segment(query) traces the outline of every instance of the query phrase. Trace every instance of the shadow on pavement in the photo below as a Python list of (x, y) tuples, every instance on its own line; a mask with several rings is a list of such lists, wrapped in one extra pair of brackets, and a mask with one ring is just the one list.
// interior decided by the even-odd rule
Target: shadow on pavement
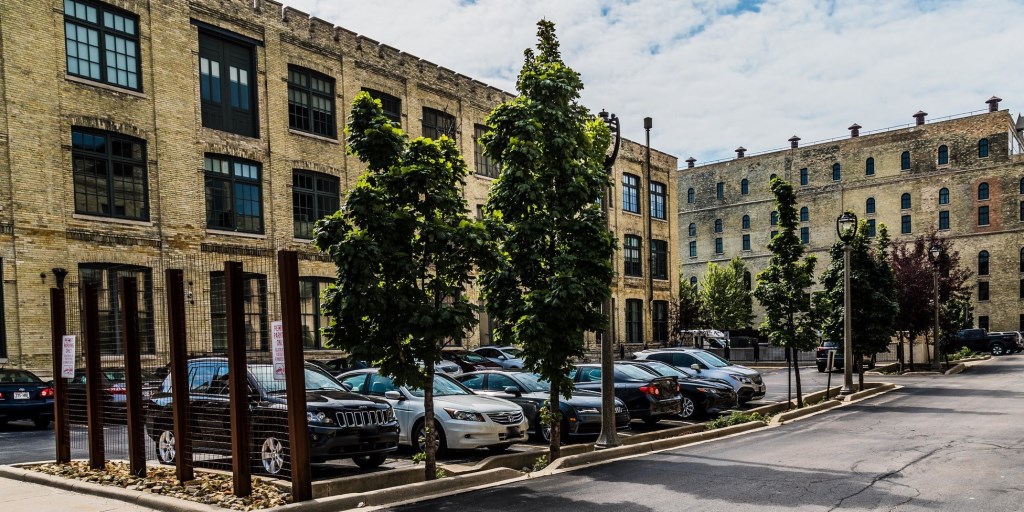
[(948, 408), (923, 407), (907, 406), (899, 406), (865, 405), (855, 404), (844, 407), (844, 412), (890, 413), (903, 414), (970, 414), (982, 416), (989, 416), (1006, 415), (1007, 413), (1001, 412), (987, 411), (967, 410)]
[(463, 512), (478, 511), (528, 511), (533, 512), (541, 510), (573, 511), (584, 512), (653, 512), (655, 509), (629, 501), (621, 501), (613, 503), (596, 503), (580, 499), (575, 499), (519, 488), (511, 492), (510, 486), (473, 493), (470, 499), (463, 495), (439, 499), (391, 509), (397, 511)]

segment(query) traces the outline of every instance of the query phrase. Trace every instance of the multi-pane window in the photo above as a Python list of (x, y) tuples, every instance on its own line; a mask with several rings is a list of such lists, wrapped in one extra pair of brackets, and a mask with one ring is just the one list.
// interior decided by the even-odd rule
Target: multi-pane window
[(649, 196), (650, 210), (651, 217), (657, 219), (666, 219), (666, 188), (664, 184), (656, 182), (650, 182), (649, 186), (650, 190)]
[(666, 343), (668, 340), (669, 325), (668, 316), (668, 301), (653, 301), (652, 306), (652, 314), (653, 342), (658, 343)]
[(668, 279), (668, 242), (663, 240), (657, 240), (651, 239), (651, 270), (653, 278), (663, 280)]
[(949, 155), (948, 148), (945, 144), (938, 147), (938, 165), (945, 165), (949, 163)]
[(745, 195), (749, 194), (749, 180), (745, 178), (741, 180), (741, 195)]
[(865, 208), (867, 214), (874, 214), (876, 211), (876, 203), (874, 198), (867, 198)]
[(79, 267), (79, 285), (83, 289), (87, 286), (96, 286), (98, 291), (98, 323), (100, 336), (99, 340), (101, 355), (123, 354), (123, 343), (119, 286), (119, 277), (128, 277), (136, 279), (139, 312), (138, 333), (141, 352), (150, 354), (155, 352), (154, 310), (152, 270), (147, 267), (107, 263), (81, 263)]
[(876, 219), (867, 219), (868, 235), (869, 238), (874, 238), (876, 235)]
[(145, 221), (149, 219), (145, 145), (142, 141), (114, 133), (74, 128), (72, 132), (72, 160), (76, 213)]
[(714, 232), (717, 233), (722, 233), (723, 231), (723, 220), (721, 219), (716, 219), (714, 222)]
[(800, 234), (801, 244), (805, 245), (809, 244), (809, 227), (800, 227)]
[(716, 185), (716, 195), (717, 199), (724, 199), (724, 182), (718, 182)]
[(841, 179), (841, 167), (839, 163), (834, 163), (832, 167), (832, 179), (835, 181), (840, 181)]
[(626, 299), (626, 309), (625, 313), (626, 319), (626, 343), (643, 343), (643, 301), (639, 299)]
[(903, 193), (901, 196), (901, 209), (906, 210), (911, 208), (912, 201), (910, 193)]
[(293, 208), (294, 234), (296, 238), (313, 239), (313, 229), (316, 221), (337, 211), (340, 204), (339, 178), (325, 174), (302, 170), (293, 170)]
[(986, 226), (990, 224), (989, 206), (979, 206), (978, 209), (978, 226)]
[(750, 229), (750, 219), (749, 215), (743, 215), (741, 219), (741, 229), (746, 230)]
[(990, 297), (989, 282), (987, 281), (978, 281), (978, 301), (988, 301)]
[(978, 189), (977, 200), (988, 200), (990, 197), (990, 188), (988, 182), (983, 182), (978, 185)]
[(639, 177), (631, 174), (623, 174), (622, 185), (622, 207), (624, 211), (634, 213), (640, 213), (639, 200)]
[(944, 187), (939, 190), (938, 204), (941, 205), (949, 204), (949, 189)]
[(987, 330), (989, 329), (989, 316), (985, 315), (983, 315), (978, 317), (978, 327), (982, 329)]
[(64, 25), (67, 74), (135, 90), (141, 90), (139, 47), (138, 16), (100, 3), (78, 0), (64, 0)]
[(688, 188), (687, 193), (687, 203), (690, 204), (694, 204), (695, 202), (695, 190), (692, 188)]
[(901, 155), (901, 170), (909, 170), (911, 166), (910, 155), (910, 151), (904, 151)]
[(361, 89), (366, 92), (373, 98), (380, 101), (384, 115), (397, 126), (401, 128), (401, 100), (397, 97), (375, 90), (365, 88)]
[(715, 237), (715, 254), (719, 254), (719, 255), (724, 253), (723, 243), (723, 239), (721, 237), (717, 237), (716, 239)]
[[(269, 350), (268, 287), (266, 275), (245, 272), (242, 279), (243, 313), (245, 328), (244, 336), (247, 350), (264, 351)], [(225, 275), (223, 271), (210, 272), (210, 304), (212, 347), (214, 352), (223, 352), (227, 350), (227, 300)]]
[(334, 79), (310, 70), (289, 65), (288, 76), (288, 98), (289, 124), (290, 128), (331, 138), (336, 138), (335, 108), (334, 95), (335, 83)]
[(688, 236), (692, 237), (696, 237), (697, 235), (697, 228), (695, 223), (690, 223), (688, 227)]
[(873, 157), (867, 157), (865, 164), (865, 175), (871, 176), (875, 174), (875, 162)]
[(912, 220), (911, 215), (901, 215), (901, 234), (910, 234), (912, 231)]
[(259, 163), (218, 155), (207, 155), (204, 159), (207, 228), (254, 233), (263, 233), (261, 168)]
[(258, 133), (255, 80), (256, 76), (254, 53), (252, 46), (221, 38), (205, 32), (199, 32), (200, 89), (202, 117), (202, 126), (252, 137), (257, 137)]
[(624, 236), (624, 274), (627, 276), (643, 276), (641, 255), (642, 240), (639, 236), (631, 235)]
[(777, 211), (772, 211), (770, 214), (770, 225), (775, 227), (778, 223), (779, 218), (778, 213)]
[(979, 276), (988, 275), (989, 273), (990, 259), (989, 252), (985, 250), (979, 252), (977, 259), (977, 273)]
[(981, 159), (989, 156), (989, 140), (986, 138), (981, 138), (978, 143), (978, 155)]
[(689, 242), (689, 257), (694, 258), (698, 257), (697, 256), (697, 243), (694, 239)]
[(938, 225), (938, 229), (943, 230), (948, 230), (950, 227), (950, 219), (948, 210), (939, 210)]
[(329, 324), (329, 319), (321, 310), (321, 301), (322, 293), (332, 281), (328, 278), (316, 277), (299, 277), (299, 286), (300, 309), (303, 347), (307, 349), (319, 349), (324, 348), (323, 342), (325, 341), (321, 330)]
[(742, 237), (742, 250), (745, 251), (750, 251), (751, 249), (751, 242), (750, 235), (748, 234), (743, 234)]
[(808, 185), (809, 181), (809, 172), (807, 168), (801, 168), (800, 171), (800, 185), (804, 186)]
[(440, 138), (443, 134), (454, 141), (456, 137), (455, 117), (451, 114), (427, 107), (424, 107), (422, 113), (422, 136), (436, 140)]
[(808, 207), (801, 207), (800, 211), (799, 212), (799, 217), (801, 222), (809, 222), (809, 211)]
[(489, 157), (485, 152), (481, 139), (488, 130), (488, 127), (481, 125), (474, 125), (474, 162), (476, 174), (493, 178), (498, 178), (499, 168), (498, 164)]

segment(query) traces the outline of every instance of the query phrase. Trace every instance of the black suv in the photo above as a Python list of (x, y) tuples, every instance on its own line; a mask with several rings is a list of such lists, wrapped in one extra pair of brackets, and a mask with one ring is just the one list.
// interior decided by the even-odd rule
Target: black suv
[[(311, 462), (323, 462), (330, 459), (352, 458), (357, 465), (365, 469), (377, 467), (385, 461), (387, 453), (395, 451), (398, 445), (399, 426), (391, 406), (385, 401), (353, 393), (319, 367), (306, 363), (305, 368), (306, 396)], [(191, 359), (188, 364), (192, 450), (201, 453), (230, 454), (231, 431), (229, 413), (228, 364), (226, 357)], [(288, 449), (287, 405), (285, 381), (274, 379), (272, 364), (248, 364), (248, 383), (250, 400), (251, 444), (256, 469), (271, 474), (277, 474), (286, 468)], [(148, 403), (147, 429), (157, 446), (158, 459), (163, 463), (173, 463), (175, 456), (171, 386), (169, 376)]]

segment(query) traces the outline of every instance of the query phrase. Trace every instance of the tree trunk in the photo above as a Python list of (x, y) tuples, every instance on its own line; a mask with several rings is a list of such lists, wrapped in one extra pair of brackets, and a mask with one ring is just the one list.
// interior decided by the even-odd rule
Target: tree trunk
[(791, 356), (794, 370), (794, 376), (797, 399), (797, 408), (803, 408), (802, 390), (800, 376), (798, 359), (797, 358), (798, 352), (796, 348), (791, 348), (792, 352)]
[(433, 395), (433, 382), (435, 371), (433, 362), (425, 362), (428, 379), (427, 385), (424, 388), (424, 410), (425, 452), (425, 481), (435, 480), (437, 476), (436, 457), (436, 444), (437, 434), (435, 426), (435, 419)]
[(856, 358), (859, 382), (859, 386), (858, 391), (864, 391), (864, 365), (862, 359), (862, 354), (856, 354), (855, 356)]
[(909, 332), (909, 361), (908, 365), (909, 367), (909, 371), (914, 372), (914, 346), (916, 335), (914, 332)]
[(560, 447), (562, 434), (561, 431), (561, 418), (559, 401), (560, 399), (560, 386), (557, 381), (552, 382), (549, 401), (550, 435), (550, 440), (548, 462), (550, 463), (560, 457)]

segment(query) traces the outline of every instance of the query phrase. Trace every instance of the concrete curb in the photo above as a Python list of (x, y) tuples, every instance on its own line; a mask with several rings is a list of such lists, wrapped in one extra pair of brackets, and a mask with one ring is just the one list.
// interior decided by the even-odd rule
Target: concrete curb
[(899, 362), (894, 362), (883, 365), (877, 366), (874, 369), (866, 371), (865, 374), (880, 375), (884, 373), (889, 372), (897, 371), (899, 368)]
[(896, 385), (892, 383), (873, 383), (877, 385), (870, 387), (865, 387), (866, 389), (843, 397), (842, 400), (847, 403), (860, 400), (874, 395), (889, 391), (896, 388)]
[(829, 400), (824, 402), (814, 405), (781, 413), (772, 417), (769, 425), (782, 425), (789, 421), (833, 408), (842, 405), (843, 402), (836, 400)]
[(948, 375), (953, 375), (961, 373), (968, 367), (965, 363), (958, 363), (943, 374)]

